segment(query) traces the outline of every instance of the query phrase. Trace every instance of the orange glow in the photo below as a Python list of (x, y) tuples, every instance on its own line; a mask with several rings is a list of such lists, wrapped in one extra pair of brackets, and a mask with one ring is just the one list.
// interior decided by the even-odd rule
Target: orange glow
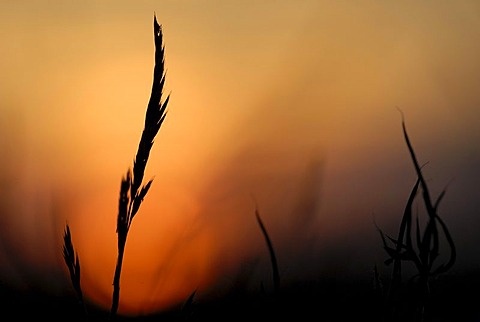
[[(155, 180), (129, 232), (122, 272), (119, 313), (128, 315), (149, 314), (182, 302), (197, 288), (200, 296), (220, 285), (231, 282), (247, 261), (256, 269), (252, 283), (269, 280), (267, 251), (253, 214), (256, 201), (279, 254), (280, 267), (285, 275), (305, 269), (297, 256), (305, 255), (313, 270), (323, 266), (326, 253), (364, 243), (361, 251), (351, 251), (371, 266), (378, 245), (372, 223), (372, 212), (380, 224), (393, 221), (415, 177), (402, 137), (398, 107), (402, 109), (421, 162), (432, 161), (427, 167), (439, 190), (454, 177), (451, 195), (461, 199), (477, 190), (479, 155), (480, 58), (480, 5), (478, 1), (438, 2), (322, 1), (276, 1), (273, 7), (266, 1), (141, 1), (83, 1), (79, 3), (56, 0), (47, 5), (34, 1), (4, 1), (0, 3), (0, 71), (0, 247), (0, 278), (21, 288), (40, 287), (59, 293), (72, 291), (61, 255), (62, 231), (68, 221), (82, 268), (82, 287), (87, 298), (109, 311), (112, 298), (112, 284), (117, 254), (116, 221), (120, 180), (132, 163), (142, 128), (152, 80), (153, 52), (152, 18), (154, 11), (164, 30), (167, 69), (165, 94), (171, 94), (167, 117), (155, 141), (144, 178)], [(471, 247), (479, 234), (468, 224), (456, 223)], [(466, 223), (475, 219), (472, 203), (463, 202)], [(337, 256), (346, 266), (352, 258)], [(444, 220), (456, 220), (451, 213)]]
[[(121, 281), (121, 297), (119, 313), (128, 315), (147, 314), (178, 304), (187, 298), (195, 289), (207, 286), (213, 280), (215, 269), (211, 264), (216, 254), (214, 240), (204, 230), (200, 231), (195, 226), (198, 209), (194, 201), (186, 197), (185, 193), (169, 186), (158, 189), (152, 188), (152, 194), (161, 194), (161, 201), (152, 196), (146, 198), (139, 214), (135, 217), (128, 237)], [(117, 253), (115, 227), (115, 210), (112, 203), (107, 203), (111, 194), (107, 192), (96, 197), (83, 207), (77, 207), (78, 213), (71, 214), (72, 236), (81, 260), (85, 295), (108, 310), (111, 304), (112, 283)], [(155, 180), (153, 184), (161, 184), (160, 180)]]

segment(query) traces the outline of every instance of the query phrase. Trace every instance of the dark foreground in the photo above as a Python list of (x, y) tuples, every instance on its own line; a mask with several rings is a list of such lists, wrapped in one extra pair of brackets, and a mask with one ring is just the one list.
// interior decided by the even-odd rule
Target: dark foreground
[[(136, 317), (118, 317), (117, 321), (241, 321), (262, 320), (267, 321), (279, 319), (290, 321), (413, 321), (411, 301), (407, 292), (399, 303), (399, 313), (393, 318), (384, 318), (382, 313), (384, 306), (381, 286), (375, 286), (374, 278), (370, 280), (353, 280), (349, 281), (330, 279), (299, 283), (283, 287), (277, 295), (263, 291), (253, 293), (236, 289), (219, 298), (212, 297), (208, 300), (197, 295), (189, 305), (183, 304), (169, 311), (150, 316)], [(432, 282), (431, 287), (432, 296), (430, 305), (427, 309), (424, 321), (441, 322), (453, 321), (472, 322), (480, 322), (480, 274), (467, 274), (457, 275), (453, 273), (447, 276), (443, 276)], [(25, 319), (31, 321), (87, 321), (75, 298), (46, 296), (37, 292), (21, 293), (2, 288), (0, 295), (1, 321), (17, 321)], [(108, 321), (108, 312), (99, 310), (89, 305), (89, 321)]]

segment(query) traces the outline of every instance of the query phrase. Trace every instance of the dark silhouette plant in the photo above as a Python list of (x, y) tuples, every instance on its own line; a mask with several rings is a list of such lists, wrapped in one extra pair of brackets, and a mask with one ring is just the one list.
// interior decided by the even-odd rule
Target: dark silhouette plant
[(150, 99), (147, 107), (144, 126), (134, 162), (133, 167), (133, 171), (129, 168), (126, 173), (121, 182), (117, 222), (118, 254), (113, 283), (113, 293), (112, 304), (110, 314), (111, 319), (115, 318), (119, 306), (120, 288), (120, 279), (127, 236), (134, 218), (151, 186), (153, 179), (151, 179), (145, 184), (143, 184), (144, 175), (147, 163), (154, 140), (166, 116), (167, 112), (166, 108), (169, 100), (169, 94), (162, 103), (162, 98), (165, 81), (164, 50), (162, 29), (154, 14), (154, 32), (155, 54), (155, 62), (152, 89)]
[[(430, 293), (429, 285), (431, 278), (446, 272), (454, 265), (456, 258), (456, 250), (454, 242), (446, 225), (438, 214), (438, 207), (445, 194), (445, 189), (440, 193), (435, 202), (432, 201), (429, 189), (417, 159), (406, 129), (405, 122), (402, 114), (402, 128), (405, 140), (418, 178), (411, 191), (405, 207), (397, 238), (390, 237), (377, 227), (380, 233), (384, 248), (389, 257), (384, 263), (388, 265), (393, 264), (393, 270), (387, 297), (388, 321), (395, 320), (396, 306), (398, 302), (399, 290), (402, 280), (402, 262), (410, 262), (414, 264), (417, 272), (414, 277), (418, 283), (417, 301), (414, 315), (414, 321), (424, 321), (426, 306)], [(418, 215), (416, 219), (415, 238), (412, 237), (412, 229), (413, 223), (412, 206), (420, 188), (421, 188), (423, 201), (428, 218), (422, 235)], [(442, 232), (449, 249), (449, 256), (446, 262), (436, 265), (440, 252), (440, 237)]]
[(261, 230), (268, 248), (269, 253), (271, 262), (272, 270), (273, 283), (274, 291), (275, 295), (278, 295), (279, 290), (280, 286), (280, 278), (277, 261), (274, 248), (266, 228), (260, 216), (259, 212), (258, 207), (256, 207), (255, 212), (255, 217), (256, 215), (257, 222)]
[[(120, 281), (127, 236), (134, 218), (151, 186), (153, 179), (144, 184), (143, 181), (148, 159), (156, 136), (167, 114), (167, 107), (169, 100), (169, 95), (162, 102), (163, 91), (165, 80), (165, 73), (164, 50), (162, 29), (154, 14), (154, 31), (155, 59), (152, 89), (146, 112), (144, 126), (133, 165), (133, 171), (129, 168), (121, 181), (116, 231), (117, 237), (118, 254), (113, 281), (113, 289), (112, 304), (110, 312), (110, 320), (115, 320), (119, 306), (120, 292)], [(69, 270), (72, 283), (77, 295), (84, 306), (80, 282), (80, 265), (78, 254), (75, 256), (70, 230), (67, 223), (65, 230), (63, 254), (67, 266)]]
[(63, 257), (70, 274), (70, 278), (80, 304), (84, 312), (86, 318), (88, 318), (88, 314), (86, 306), (84, 301), (83, 294), (80, 281), (81, 277), (81, 273), (80, 264), (78, 253), (76, 253), (72, 242), (70, 229), (68, 224), (66, 224), (63, 237), (64, 241), (63, 250)]

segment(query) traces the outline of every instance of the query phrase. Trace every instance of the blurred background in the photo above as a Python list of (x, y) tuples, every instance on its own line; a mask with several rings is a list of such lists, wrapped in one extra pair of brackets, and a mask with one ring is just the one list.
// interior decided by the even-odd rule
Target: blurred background
[(275, 247), (283, 284), (314, 280), (319, 277), (371, 279), (374, 266), (387, 275), (390, 269), (382, 264), (386, 257), (375, 223), (391, 235), (396, 234), (406, 200), (417, 178), (401, 130), (402, 115), (419, 160), (434, 197), (447, 188), (439, 213), (447, 224), (459, 250), (454, 274), (478, 271), (480, 263), (479, 243), (480, 117), (480, 4), (476, 1), (249, 1), (49, 1), (1, 1), (0, 6), (0, 231), (0, 283), (6, 289), (41, 292), (60, 297), (73, 294), (62, 256), (63, 230), (68, 222), (81, 263), (83, 292), (89, 300), (106, 309), (110, 306), (116, 255), (116, 220), (120, 179), (133, 163), (150, 93), (154, 61), (153, 14), (163, 27), (166, 56), (166, 95), (171, 94), (168, 114), (155, 142), (145, 176), (155, 180), (129, 232), (122, 275), (120, 313), (128, 315), (156, 313), (182, 301), (196, 289), (200, 298), (222, 293), (235, 286), (242, 275), (247, 288), (272, 287), (268, 250), (255, 218), (257, 206)]

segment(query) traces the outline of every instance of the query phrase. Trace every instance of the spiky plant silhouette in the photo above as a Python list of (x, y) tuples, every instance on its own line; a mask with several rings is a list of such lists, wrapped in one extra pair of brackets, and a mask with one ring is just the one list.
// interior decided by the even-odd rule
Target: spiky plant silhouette
[[(152, 89), (146, 112), (144, 126), (133, 164), (133, 171), (130, 167), (121, 181), (116, 230), (118, 253), (113, 282), (113, 288), (112, 303), (110, 313), (110, 320), (115, 320), (118, 311), (120, 295), (120, 281), (124, 255), (127, 238), (132, 222), (151, 186), (153, 179), (144, 184), (144, 175), (154, 140), (167, 114), (167, 107), (170, 95), (162, 100), (165, 81), (165, 70), (164, 51), (162, 27), (158, 22), (154, 13), (154, 31), (155, 59)], [(83, 305), (83, 297), (80, 282), (80, 260), (75, 254), (68, 223), (65, 228), (63, 253), (65, 261), (70, 273), (72, 284)]]
[[(402, 281), (401, 273), (402, 267), (402, 261), (413, 263), (417, 271), (415, 277), (418, 282), (417, 302), (414, 317), (414, 321), (423, 321), (427, 302), (430, 294), (429, 283), (432, 277), (446, 272), (454, 265), (456, 258), (456, 248), (451, 235), (446, 225), (438, 214), (438, 207), (445, 194), (445, 189), (440, 193), (436, 200), (432, 202), (430, 191), (422, 172), (422, 168), (419, 164), (407, 132), (404, 119), (402, 114), (402, 128), (405, 140), (418, 178), (411, 191), (405, 207), (397, 238), (390, 237), (377, 227), (380, 233), (384, 248), (389, 257), (385, 262), (388, 266), (393, 263), (392, 276), (387, 296), (387, 304), (390, 316), (387, 320), (392, 321), (395, 310), (399, 288)], [(416, 219), (415, 244), (412, 235), (412, 228), (413, 222), (412, 207), (420, 187), (422, 192), (423, 201), (428, 217), (425, 229), (422, 235), (418, 217)], [(443, 232), (449, 251), (448, 259), (443, 263), (435, 265), (440, 254), (440, 237)]]
[(86, 306), (84, 301), (83, 294), (80, 281), (81, 277), (81, 273), (80, 264), (78, 253), (76, 253), (72, 242), (70, 228), (68, 224), (66, 224), (63, 237), (64, 241), (63, 250), (63, 256), (65, 263), (68, 268), (70, 274), (70, 278), (80, 304), (82, 307), (86, 318), (88, 318), (88, 314)]
[(110, 314), (111, 319), (114, 319), (117, 313), (120, 295), (120, 280), (127, 237), (129, 231), (133, 220), (151, 186), (153, 179), (151, 179), (145, 184), (143, 184), (144, 174), (152, 147), (156, 136), (167, 114), (167, 107), (170, 95), (162, 102), (163, 91), (165, 82), (165, 71), (164, 50), (162, 29), (154, 14), (154, 32), (155, 54), (155, 62), (152, 87), (150, 99), (147, 107), (144, 126), (133, 165), (133, 171), (129, 168), (121, 181), (118, 213), (117, 220), (118, 254), (113, 283), (113, 293), (112, 304)]

